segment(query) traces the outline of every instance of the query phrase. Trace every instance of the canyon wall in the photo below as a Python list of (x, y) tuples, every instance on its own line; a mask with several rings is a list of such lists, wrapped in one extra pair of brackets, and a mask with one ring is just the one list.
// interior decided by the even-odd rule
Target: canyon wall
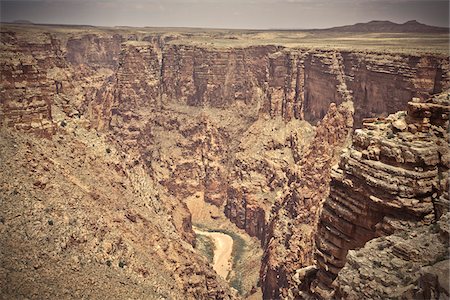
[[(341, 68), (344, 79), (355, 100), (355, 126), (361, 125), (362, 118), (392, 113), (402, 108), (413, 97), (425, 98), (448, 87), (448, 57), (420, 56), (400, 54), (344, 52), (317, 50), (290, 49), (279, 46), (255, 46), (240, 48), (212, 48), (178, 44), (164, 34), (138, 35), (128, 33), (84, 32), (73, 33), (29, 31), (25, 28), (12, 30), (4, 28), (1, 33), (4, 56), (2, 60), (2, 118), (8, 125), (30, 130), (47, 130), (51, 125), (51, 105), (54, 94), (62, 93), (85, 98), (77, 100), (91, 103), (97, 96), (99, 101), (107, 102), (109, 85), (113, 85), (115, 90), (128, 89), (114, 96), (116, 102), (125, 105), (136, 105), (161, 99), (186, 104), (192, 106), (226, 108), (243, 105), (244, 109), (255, 114), (259, 112), (282, 117), (287, 121), (293, 118), (316, 122), (321, 120), (326, 113), (330, 103), (340, 104), (341, 98), (338, 94), (337, 68)], [(140, 78), (135, 83), (127, 82), (132, 73), (125, 70), (142, 67)], [(112, 108), (105, 103), (97, 103), (109, 109), (97, 112), (97, 118), (101, 115), (109, 120)], [(123, 101), (132, 89), (141, 102)], [(39, 83), (39, 87), (32, 87), (31, 82)], [(29, 83), (25, 88), (20, 86)]]
[[(10, 127), (14, 127), (20, 130), (27, 131), (32, 131), (46, 135), (51, 135), (54, 131), (51, 111), (52, 97), (58, 88), (56, 81), (51, 76), (51, 70), (55, 67), (60, 67), (65, 62), (56, 54), (60, 47), (60, 43), (51, 37), (48, 33), (40, 32), (35, 35), (33, 41), (27, 41), (25, 36), (11, 32), (2, 32), (1, 37), (2, 48), (1, 75), (1, 99), (2, 107), (1, 111), (2, 123)], [(40, 71), (48, 69), (50, 74)]]
[(351, 53), (342, 53), (342, 62), (344, 66), (345, 74), (348, 78), (347, 83), (348, 87), (352, 92), (355, 103), (355, 124), (356, 128), (361, 127), (363, 118), (383, 116), (385, 117), (389, 114), (397, 111), (404, 110), (408, 102), (414, 97), (425, 99), (431, 95), (446, 90), (449, 86), (449, 64), (447, 59), (441, 60), (431, 56), (421, 56), (400, 54), (396, 55), (384, 55), (369, 53), (362, 55)]
[(291, 290), (295, 285), (296, 271), (313, 264), (314, 258), (314, 235), (316, 231), (317, 223), (322, 209), (321, 205), (329, 190), (330, 169), (335, 162), (340, 149), (348, 141), (353, 125), (352, 101), (347, 101), (338, 106), (331, 104), (327, 114), (318, 126), (314, 137), (301, 160), (293, 170), (288, 173), (288, 185), (284, 188), (282, 196), (278, 198), (272, 209), (272, 217), (267, 230), (265, 249), (261, 271), (262, 287), (264, 298), (271, 299), (294, 297)]
[[(416, 99), (408, 104), (408, 112), (400, 112), (385, 119), (379, 118), (368, 120), (364, 123), (364, 128), (355, 132), (352, 145), (341, 158), (338, 168), (333, 169), (332, 175), (330, 196), (324, 203), (316, 235), (316, 244), (317, 250), (315, 255), (318, 271), (312, 290), (322, 298), (329, 298), (333, 296), (332, 284), (347, 260), (347, 250), (363, 247), (367, 241), (382, 236), (389, 235), (396, 231), (413, 230), (402, 228), (401, 224), (410, 223), (413, 228), (421, 223), (427, 224), (438, 219), (448, 211), (448, 193), (449, 148), (448, 123), (450, 109), (449, 94), (445, 93), (423, 101)], [(393, 243), (393, 253), (402, 259), (401, 265), (410, 260), (420, 265), (421, 261), (412, 257), (413, 253), (423, 251), (418, 248), (413, 250), (403, 242), (399, 244)], [(432, 261), (443, 255), (446, 250), (448, 255), (448, 238), (432, 244), (439, 248), (441, 244), (443, 248), (435, 253), (429, 253), (426, 259)], [(395, 288), (396, 293), (415, 281), (413, 277), (398, 284)], [(380, 284), (384, 277), (378, 277), (376, 285)], [(384, 292), (386, 296), (393, 296), (388, 292)], [(426, 261), (422, 261), (422, 266), (426, 265)], [(402, 256), (395, 253), (399, 251)], [(341, 296), (346, 297), (344, 292)]]
[[(450, 107), (448, 91), (424, 100), (415, 97), (408, 105), (408, 111), (399, 112), (386, 118), (364, 119), (363, 129), (356, 129), (351, 145), (345, 149), (338, 166), (330, 169), (334, 163), (332, 153), (344, 145), (345, 141), (345, 127), (333, 123), (331, 132), (320, 132), (329, 120), (326, 116), (318, 127), (312, 146), (313, 152), (306, 155), (296, 179), (287, 189), (287, 193), (275, 207), (275, 212), (269, 227), (261, 275), (264, 298), (279, 298), (314, 297), (323, 299), (355, 297), (360, 298), (379, 296), (391, 297), (392, 293), (410, 298), (426, 295), (448, 294), (441, 285), (436, 285), (419, 275), (430, 271), (426, 267), (445, 259), (448, 255), (448, 232), (445, 228), (438, 232), (430, 224), (437, 221), (448, 212), (448, 184), (449, 152), (448, 123)], [(426, 246), (415, 244), (415, 240), (430, 244), (434, 237), (436, 249), (423, 259), (417, 254), (426, 251)], [(317, 148), (316, 139), (332, 136), (339, 144), (329, 144), (322, 148)], [(397, 235), (369, 244), (366, 249), (346, 255), (350, 249), (359, 249), (372, 239), (393, 234)], [(384, 273), (368, 271), (373, 269), (372, 263), (398, 274), (391, 278)], [(391, 250), (376, 254), (376, 244), (389, 246)], [(410, 263), (418, 273), (405, 270)], [(425, 285), (424, 290), (415, 290), (419, 283)], [(372, 251), (371, 258), (363, 258), (368, 251)], [(388, 264), (389, 258), (395, 257), (396, 263)], [(328, 163), (324, 168), (318, 169), (324, 162)], [(442, 273), (426, 276), (446, 276)], [(339, 271), (346, 265), (343, 275)], [(403, 278), (407, 273), (415, 276)], [(366, 269), (358, 270), (362, 265)], [(416, 235), (409, 233), (416, 230)]]
[(193, 106), (205, 106), (225, 108), (238, 103), (246, 104), (252, 110), (262, 105), (261, 95), (266, 83), (269, 54), (276, 52), (278, 47), (272, 46), (259, 46), (244, 48), (218, 49), (212, 49), (195, 46), (175, 45), (166, 45), (163, 52), (162, 71), (161, 75), (164, 96), (168, 99)]
[[(0, 167), (3, 200), (0, 229), (2, 244), (0, 278), (1, 294), (8, 298), (21, 297), (37, 297), (62, 298), (70, 296), (96, 298), (108, 295), (112, 297), (125, 297), (126, 292), (134, 297), (167, 298), (206, 298), (233, 299), (236, 295), (192, 247), (195, 240), (190, 214), (185, 204), (171, 195), (141, 157), (138, 140), (132, 133), (140, 131), (148, 121), (141, 117), (148, 107), (156, 105), (147, 95), (160, 86), (151, 81), (152, 72), (159, 69), (158, 53), (145, 42), (129, 42), (122, 44), (122, 37), (104, 35), (75, 38), (64, 35), (54, 39), (47, 34), (35, 35), (29, 32), (13, 34), (14, 38), (6, 39), (2, 31), (2, 80), (1, 84), (2, 160)], [(145, 69), (145, 77), (132, 77)], [(143, 107), (142, 112), (132, 115), (139, 107)]]

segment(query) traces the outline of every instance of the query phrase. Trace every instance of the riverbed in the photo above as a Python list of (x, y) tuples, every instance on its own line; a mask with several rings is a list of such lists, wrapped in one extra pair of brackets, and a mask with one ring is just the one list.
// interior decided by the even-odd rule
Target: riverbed
[(214, 251), (213, 264), (213, 268), (222, 278), (226, 279), (231, 270), (232, 266), (232, 259), (233, 240), (231, 236), (227, 234), (219, 232), (214, 232), (202, 231), (198, 229), (194, 228), (194, 232), (197, 234), (204, 235), (209, 237), (213, 240), (215, 247)]

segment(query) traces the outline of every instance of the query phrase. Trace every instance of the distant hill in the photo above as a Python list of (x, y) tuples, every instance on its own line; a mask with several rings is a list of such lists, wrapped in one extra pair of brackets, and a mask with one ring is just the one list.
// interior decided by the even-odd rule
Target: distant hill
[(411, 20), (402, 24), (395, 23), (390, 21), (372, 21), (365, 23), (359, 23), (352, 25), (343, 26), (326, 29), (321, 31), (346, 32), (362, 32), (367, 33), (372, 32), (395, 33), (448, 33), (450, 28), (442, 27), (431, 26), (421, 23), (420, 23), (415, 20)]
[(16, 20), (10, 23), (19, 24), (30, 24), (28, 25), (34, 24), (34, 23), (28, 20)]

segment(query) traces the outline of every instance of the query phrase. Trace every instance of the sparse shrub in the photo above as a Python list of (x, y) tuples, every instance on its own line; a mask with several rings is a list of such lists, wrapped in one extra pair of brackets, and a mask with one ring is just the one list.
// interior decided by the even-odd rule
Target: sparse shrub
[(126, 266), (126, 262), (122, 260), (120, 260), (118, 265), (120, 268), (124, 268)]
[(61, 128), (62, 127), (65, 127), (67, 124), (63, 119), (60, 123)]
[(209, 263), (213, 262), (215, 246), (214, 243), (210, 237), (201, 234), (197, 234), (197, 238), (196, 242), (197, 242), (196, 248), (207, 258)]
[(110, 267), (111, 267), (112, 263), (111, 260), (107, 260), (106, 263), (107, 266)]
[(106, 153), (110, 154), (111, 153), (111, 149), (110, 148), (106, 148)]
[(387, 138), (390, 139), (394, 138), (395, 134), (394, 136), (394, 133), (390, 132), (387, 134)]
[(242, 278), (240, 274), (236, 274), (236, 276), (230, 281), (230, 285), (235, 289), (237, 290), (239, 294), (242, 294), (243, 290), (242, 289)]
[(51, 220), (48, 220), (48, 225), (52, 226), (54, 224), (53, 220), (49, 219)]
[(373, 266), (377, 268), (380, 268), (382, 265), (380, 261), (373, 261)]

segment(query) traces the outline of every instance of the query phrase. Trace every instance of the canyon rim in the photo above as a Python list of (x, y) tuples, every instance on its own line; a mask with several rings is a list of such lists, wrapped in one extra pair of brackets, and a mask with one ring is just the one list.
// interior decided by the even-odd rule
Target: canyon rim
[(399, 24), (383, 20), (318, 30), (260, 30), (129, 27), (30, 24), (26, 22), (1, 24), (0, 93), (0, 288), (1, 299), (401, 299), (449, 299), (449, 149), (450, 73), (448, 28), (428, 26), (415, 21)]

